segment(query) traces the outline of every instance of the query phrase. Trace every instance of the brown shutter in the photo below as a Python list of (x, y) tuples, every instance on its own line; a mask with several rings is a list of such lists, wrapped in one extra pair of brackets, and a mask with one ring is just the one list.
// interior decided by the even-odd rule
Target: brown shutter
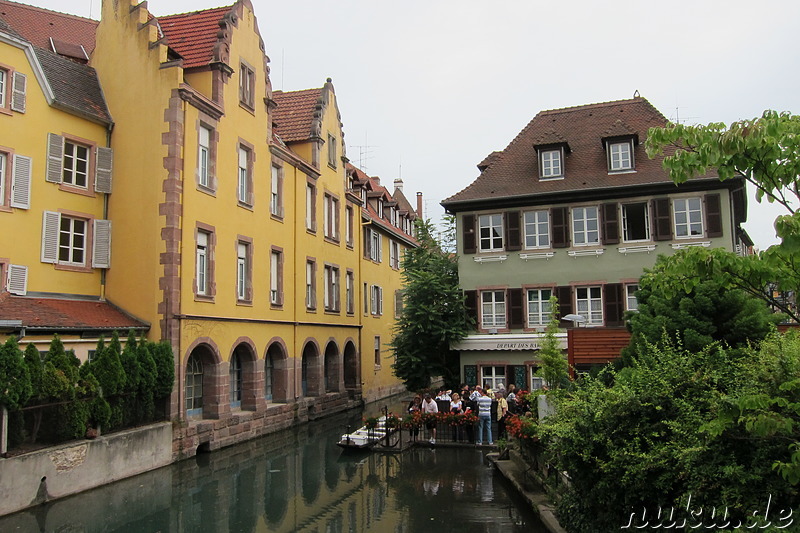
[(573, 314), (572, 291), (572, 287), (568, 286), (560, 286), (555, 288), (555, 294), (558, 300), (559, 312), (559, 318), (569, 314)]
[(508, 305), (509, 315), (508, 320), (510, 328), (515, 329), (523, 328), (525, 324), (524, 319), (523, 289), (509, 289), (508, 291), (509, 307)]
[(705, 211), (707, 238), (722, 237), (723, 233), (722, 228), (722, 219), (720, 195), (717, 193), (705, 195)]
[(371, 228), (365, 228), (363, 232), (364, 244), (364, 258), (368, 260), (371, 256)]
[(518, 211), (505, 212), (505, 235), (506, 245), (505, 247), (507, 251), (517, 251), (521, 249), (521, 213)]
[(619, 235), (619, 230), (618, 211), (616, 203), (609, 203), (602, 206), (603, 228), (603, 244), (616, 244), (620, 242)]
[(473, 319), (476, 329), (479, 327), (478, 318), (478, 292), (475, 290), (464, 290), (465, 300), (465, 305), (467, 313), (467, 316)]
[(569, 234), (569, 221), (568, 212), (566, 207), (551, 208), (552, 234), (552, 244), (553, 248), (563, 248), (568, 247), (570, 242)]
[(476, 220), (474, 215), (463, 215), (462, 218), (463, 244), (463, 253), (468, 254), (472, 254), (476, 253)]
[(607, 284), (603, 287), (604, 303), (604, 317), (606, 326), (619, 326), (624, 325), (623, 319), (624, 311), (623, 285), (618, 283), (613, 284)]
[(670, 202), (669, 198), (658, 198), (653, 200), (653, 215), (655, 232), (654, 233), (654, 239), (657, 241), (672, 240), (672, 222), (670, 210)]

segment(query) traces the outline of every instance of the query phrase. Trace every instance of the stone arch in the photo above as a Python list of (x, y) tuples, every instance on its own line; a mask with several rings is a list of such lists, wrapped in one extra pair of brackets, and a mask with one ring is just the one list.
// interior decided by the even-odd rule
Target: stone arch
[(219, 376), (220, 363), (221, 359), (216, 345), (210, 338), (198, 338), (187, 349), (182, 367), (182, 386), (183, 411), (187, 418), (215, 418), (219, 416), (220, 397)]
[(281, 338), (275, 337), (269, 341), (264, 360), (264, 396), (267, 401), (286, 403), (290, 400), (290, 380), (288, 350), (285, 343)]
[(244, 410), (256, 410), (258, 406), (260, 384), (257, 352), (254, 341), (247, 337), (239, 337), (233, 344), (229, 357), (228, 376), (229, 400), (232, 407), (240, 407)]
[(314, 396), (319, 396), (321, 393), (322, 377), (322, 367), (320, 359), (320, 350), (315, 339), (310, 339), (305, 344), (302, 352), (301, 367), (301, 389), (303, 397)]
[(360, 377), (359, 358), (355, 343), (353, 340), (348, 338), (345, 344), (343, 357), (344, 375), (344, 384), (347, 391), (355, 391), (360, 389)]
[(335, 339), (331, 338), (326, 345), (324, 355), (324, 380), (325, 392), (338, 392), (340, 389), (340, 351)]

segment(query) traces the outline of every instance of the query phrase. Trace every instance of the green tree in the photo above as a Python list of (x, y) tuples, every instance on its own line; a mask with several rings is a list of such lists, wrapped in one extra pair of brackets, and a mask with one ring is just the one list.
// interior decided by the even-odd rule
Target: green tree
[[(757, 254), (743, 257), (721, 250), (696, 249), (682, 256), (676, 270), (702, 273), (705, 278), (713, 278), (727, 286), (741, 289), (764, 300), (796, 321), (800, 321), (800, 314), (794, 301), (776, 295), (800, 291), (800, 188), (797, 181), (800, 176), (800, 116), (766, 110), (760, 118), (735, 122), (727, 127), (721, 123), (692, 126), (678, 124), (649, 130), (646, 142), (647, 152), (651, 157), (669, 151), (663, 163), (674, 182), (681, 183), (714, 169), (722, 181), (738, 177), (755, 187), (757, 200), (780, 204), (787, 212), (775, 220), (775, 227), (781, 243)], [(661, 290), (675, 292), (682, 289), (688, 292), (699, 280), (690, 274), (676, 284), (663, 286)]]
[(10, 337), (0, 348), (0, 406), (12, 411), (24, 406), (33, 393), (30, 374), (20, 349), (14, 337)]
[(123, 390), (125, 383), (125, 373), (119, 358), (119, 354), (109, 347), (105, 347), (104, 338), (101, 336), (97, 344), (94, 357), (92, 361), (88, 366), (90, 371), (97, 379), (101, 388), (103, 396), (107, 398), (118, 394)]
[(150, 421), (153, 419), (155, 404), (154, 399), (157, 376), (157, 369), (152, 352), (152, 344), (142, 337), (138, 345), (136, 353), (140, 371), (140, 379), (138, 393), (139, 408), (141, 421)]
[(447, 383), (458, 382), (457, 359), (450, 353), (450, 345), (466, 336), (470, 322), (466, 312), (463, 293), (459, 287), (456, 255), (445, 253), (433, 235), (433, 228), (430, 221), (418, 221), (416, 235), (419, 246), (406, 251), (403, 260), (403, 311), (397, 323), (391, 345), (395, 351), (396, 360), (393, 366), (396, 375), (403, 380), (409, 390), (418, 390), (430, 386), (432, 376), (443, 376)]
[(125, 346), (120, 357), (121, 363), (126, 375), (123, 400), (123, 420), (126, 425), (136, 423), (140, 417), (140, 412), (138, 403), (138, 396), (140, 389), (142, 372), (138, 354), (138, 344), (134, 331), (130, 330)]
[(539, 356), (541, 363), (538, 375), (546, 381), (549, 389), (554, 390), (560, 389), (568, 384), (569, 380), (569, 365), (567, 359), (564, 354), (559, 341), (555, 335), (559, 330), (558, 323), (559, 325), (558, 299), (554, 296), (550, 297), (551, 318), (545, 330), (545, 334), (539, 352)]

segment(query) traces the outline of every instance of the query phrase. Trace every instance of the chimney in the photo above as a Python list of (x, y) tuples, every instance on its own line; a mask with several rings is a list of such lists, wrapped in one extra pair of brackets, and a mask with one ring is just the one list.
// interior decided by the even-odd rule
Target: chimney
[(381, 185), (380, 178), (376, 176), (371, 177), (371, 178), (376, 184), (376, 185), (380, 186)]
[(394, 184), (395, 190), (400, 190), (398, 191), (403, 192), (403, 180), (399, 178), (398, 178), (394, 180)]
[(423, 217), (423, 207), (422, 192), (418, 192), (416, 193), (417, 199), (417, 215), (421, 220)]

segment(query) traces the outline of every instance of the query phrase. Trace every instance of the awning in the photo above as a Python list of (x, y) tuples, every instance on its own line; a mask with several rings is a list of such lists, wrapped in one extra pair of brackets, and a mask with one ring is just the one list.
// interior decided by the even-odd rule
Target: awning
[[(451, 349), (462, 351), (491, 351), (506, 350), (510, 351), (539, 350), (544, 342), (545, 333), (530, 333), (528, 334), (479, 334), (467, 336), (459, 342), (451, 345)], [(555, 334), (559, 346), (562, 350), (567, 349), (567, 332)]]

